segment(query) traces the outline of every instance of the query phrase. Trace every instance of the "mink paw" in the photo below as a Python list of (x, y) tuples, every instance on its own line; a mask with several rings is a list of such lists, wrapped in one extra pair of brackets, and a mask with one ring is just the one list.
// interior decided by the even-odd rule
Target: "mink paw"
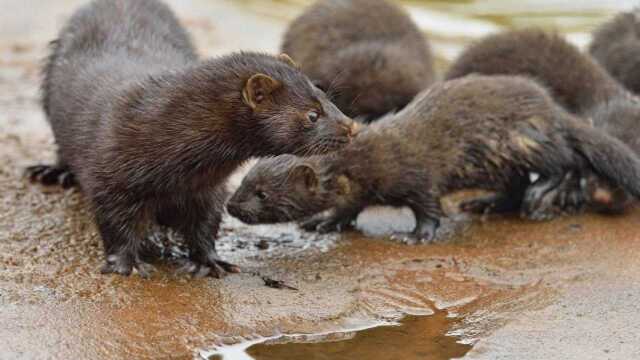
[(208, 255), (206, 261), (199, 261), (192, 259), (185, 259), (180, 261), (181, 266), (177, 270), (178, 273), (189, 274), (197, 278), (208, 276), (212, 276), (216, 278), (221, 278), (227, 275), (227, 273), (237, 273), (241, 272), (241, 268), (231, 263), (222, 260), (216, 255)]
[(399, 242), (403, 244), (410, 245), (417, 245), (426, 244), (432, 242), (433, 238), (429, 238), (418, 235), (414, 232), (408, 233), (397, 233), (390, 236), (391, 240)]
[(40, 183), (44, 185), (59, 185), (66, 189), (76, 185), (75, 177), (68, 168), (54, 165), (34, 165), (26, 168), (25, 174), (31, 181)]
[(539, 180), (527, 188), (523, 200), (521, 212), (522, 217), (537, 221), (541, 221), (550, 220), (562, 214), (574, 214), (579, 212), (583, 209), (586, 202), (584, 192), (583, 179), (569, 171), (561, 179), (557, 178), (551, 178), (547, 180)]
[(393, 240), (399, 241), (405, 244), (411, 245), (424, 244), (432, 242), (436, 239), (436, 233), (439, 226), (439, 221), (435, 220), (426, 220), (418, 223), (414, 231), (410, 233), (401, 233), (392, 235), (391, 238)]
[(149, 278), (155, 270), (153, 266), (136, 258), (132, 258), (122, 255), (108, 255), (105, 264), (101, 269), (101, 274), (109, 274), (113, 273), (125, 276), (130, 276), (134, 269), (143, 278)]
[(320, 214), (311, 217), (301, 222), (300, 225), (304, 230), (309, 231), (315, 231), (319, 233), (324, 234), (332, 232), (341, 232), (351, 226), (352, 220), (351, 218), (339, 217), (337, 216)]
[(531, 220), (538, 221), (544, 221), (554, 219), (557, 215), (557, 209), (554, 205), (557, 199), (558, 193), (558, 187), (560, 184), (560, 180), (556, 178), (551, 178), (549, 179), (539, 179), (528, 187), (524, 194), (521, 211), (521, 217)]

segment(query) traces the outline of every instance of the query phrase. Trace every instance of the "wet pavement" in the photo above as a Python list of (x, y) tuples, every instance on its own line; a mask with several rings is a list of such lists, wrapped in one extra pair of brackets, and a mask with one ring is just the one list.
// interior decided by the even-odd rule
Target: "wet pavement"
[[(360, 358), (445, 359), (453, 358), (490, 359), (630, 359), (640, 357), (640, 208), (624, 216), (610, 217), (590, 214), (538, 224), (508, 217), (459, 221), (444, 241), (432, 245), (406, 246), (383, 236), (364, 236), (361, 231), (325, 236), (302, 232), (295, 225), (247, 226), (226, 217), (218, 246), (223, 257), (244, 267), (245, 273), (218, 279), (193, 279), (174, 274), (172, 264), (161, 264), (151, 280), (99, 275), (103, 249), (83, 196), (75, 190), (64, 191), (30, 184), (21, 177), (24, 166), (53, 159), (55, 146), (37, 101), (38, 67), (48, 41), (80, 1), (0, 1), (2, 32), (0, 38), (0, 325), (0, 359), (56, 358), (220, 358), (225, 353), (225, 359), (356, 359)], [(587, 32), (617, 9), (630, 7), (623, 1), (614, 5), (585, 1), (579, 12), (571, 2), (524, 2), (517, 6), (494, 0), (477, 3), (407, 2), (412, 14), (432, 37), (441, 70), (468, 41), (501, 28), (529, 24), (557, 27), (579, 45), (588, 42)], [(170, 2), (193, 34), (203, 55), (215, 55), (242, 48), (276, 51), (286, 21), (296, 15), (305, 1), (175, 1)], [(410, 229), (414, 223), (408, 212), (377, 208), (359, 217), (358, 226), (369, 235)], [(267, 288), (262, 277), (278, 280), (298, 290)], [(151, 240), (160, 244), (173, 244), (180, 239), (160, 233)], [(243, 171), (230, 182), (237, 185)]]

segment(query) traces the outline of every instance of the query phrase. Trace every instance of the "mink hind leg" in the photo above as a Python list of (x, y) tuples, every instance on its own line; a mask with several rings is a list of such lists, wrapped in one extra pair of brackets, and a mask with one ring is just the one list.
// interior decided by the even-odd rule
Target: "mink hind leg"
[(434, 241), (436, 239), (437, 231), (440, 226), (440, 221), (444, 214), (443, 210), (441, 209), (439, 197), (428, 194), (416, 194), (410, 197), (410, 201), (407, 205), (410, 207), (414, 214), (416, 222), (414, 230), (410, 235), (404, 238), (404, 242), (412, 244), (419, 243), (426, 243)]
[(307, 231), (316, 231), (320, 233), (327, 233), (336, 231), (340, 232), (352, 226), (354, 222), (363, 208), (361, 205), (354, 205), (352, 206), (339, 208), (335, 208), (327, 212), (320, 213), (307, 218), (300, 222), (300, 226)]
[(186, 244), (189, 248), (189, 257), (183, 261), (179, 272), (189, 273), (197, 277), (201, 277), (209, 275), (220, 278), (229, 273), (237, 273), (241, 271), (239, 267), (220, 258), (217, 252), (215, 242), (217, 238), (224, 209), (224, 203), (227, 197), (226, 190), (221, 188), (203, 196), (193, 196), (186, 200), (185, 207), (186, 211), (180, 216), (180, 223), (173, 226), (184, 236)]

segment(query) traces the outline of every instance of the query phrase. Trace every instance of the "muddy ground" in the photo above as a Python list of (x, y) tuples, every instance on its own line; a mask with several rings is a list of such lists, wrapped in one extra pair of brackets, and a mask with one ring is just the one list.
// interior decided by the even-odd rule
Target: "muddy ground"
[[(0, 44), (0, 325), (0, 359), (66, 358), (188, 358), (211, 356), (219, 346), (283, 334), (322, 334), (279, 338), (247, 350), (255, 359), (316, 358), (392, 358), (550, 359), (640, 359), (640, 209), (619, 217), (584, 215), (539, 224), (506, 217), (463, 222), (445, 242), (420, 246), (406, 246), (383, 236), (366, 237), (360, 232), (323, 236), (299, 231), (294, 225), (249, 227), (226, 217), (219, 246), (221, 256), (243, 266), (247, 272), (222, 279), (193, 279), (173, 274), (174, 267), (166, 262), (150, 280), (99, 275), (102, 258), (100, 241), (83, 196), (75, 190), (64, 191), (30, 184), (21, 176), (24, 166), (53, 159), (55, 146), (37, 101), (38, 62), (62, 21), (80, 1), (0, 1), (3, 11)], [(241, 48), (276, 51), (285, 21), (299, 11), (299, 5), (285, 2), (227, 1), (171, 1), (206, 56)], [(413, 221), (406, 211), (375, 209), (360, 217), (359, 226), (368, 232), (380, 231), (378, 224), (407, 230)], [(298, 290), (268, 288), (258, 274), (285, 282)], [(451, 55), (441, 38), (434, 36), (441, 64)], [(402, 326), (378, 327), (360, 332), (350, 331), (400, 321)], [(159, 234), (152, 240), (171, 244), (174, 236)], [(476, 29), (496, 30), (490, 23), (473, 23)], [(466, 41), (465, 35), (455, 34), (455, 44)], [(249, 356), (239, 350), (234, 358)], [(241, 173), (230, 184), (237, 184)]]

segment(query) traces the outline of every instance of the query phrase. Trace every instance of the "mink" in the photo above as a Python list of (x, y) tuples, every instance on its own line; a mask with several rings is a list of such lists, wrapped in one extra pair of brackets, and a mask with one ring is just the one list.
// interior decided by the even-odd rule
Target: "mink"
[(317, 85), (326, 90), (339, 108), (349, 116), (370, 122), (387, 113), (399, 110), (409, 103), (417, 93), (431, 85), (435, 79), (431, 49), (427, 39), (401, 7), (384, 0), (320, 0), (313, 4), (291, 23), (284, 37), (282, 51), (288, 54), (299, 63), (302, 69)]
[[(607, 132), (625, 142), (636, 154), (640, 154), (640, 147), (635, 140), (640, 136), (640, 127), (634, 125), (640, 117), (640, 101), (607, 73), (605, 69), (588, 54), (584, 54), (559, 35), (532, 28), (487, 36), (468, 47), (453, 64), (446, 74), (445, 79), (457, 78), (473, 73), (489, 75), (523, 75), (531, 77), (548, 87), (553, 98), (569, 111), (592, 123), (597, 128)], [(538, 212), (540, 217), (552, 217), (560, 213), (574, 213), (589, 207), (608, 212), (619, 212), (627, 208), (632, 199), (630, 194), (625, 194), (594, 174), (589, 172), (567, 174), (564, 180), (544, 187), (544, 191), (533, 191), (538, 197), (528, 197), (523, 205), (530, 211)], [(568, 197), (575, 200), (567, 202)]]
[(509, 196), (528, 182), (530, 172), (539, 173), (541, 182), (559, 178), (568, 171), (587, 169), (640, 197), (640, 161), (627, 146), (615, 138), (590, 126), (556, 104), (545, 89), (534, 81), (524, 77), (471, 75), (466, 77), (435, 84), (420, 94), (402, 111), (362, 130), (352, 143), (335, 153), (304, 158), (287, 155), (262, 160), (251, 170), (226, 206), (230, 214), (249, 224), (303, 220), (304, 228), (325, 231), (338, 230), (349, 224), (365, 206), (374, 205), (408, 206), (417, 218), (413, 239), (433, 240), (443, 214), (440, 199), (448, 194), (465, 189), (486, 190), (499, 196)]
[(221, 259), (216, 252), (215, 243), (227, 195), (225, 182), (230, 173), (248, 158), (287, 153), (303, 155), (332, 151), (350, 142), (353, 122), (337, 109), (286, 56), (278, 57), (260, 53), (241, 52), (206, 60), (200, 60), (188, 35), (168, 6), (157, 0), (96, 0), (81, 8), (70, 18), (55, 41), (45, 67), (42, 88), (43, 107), (58, 145), (57, 164), (36, 166), (27, 170), (30, 176), (45, 183), (59, 182), (68, 187), (76, 181), (89, 199), (104, 247), (107, 261), (101, 272), (128, 275), (134, 270), (146, 277), (152, 268), (141, 255), (145, 234), (153, 223), (168, 226), (183, 235), (190, 252), (181, 270), (200, 276), (208, 274), (219, 277), (228, 272), (237, 272), (240, 268)]
[(634, 9), (633, 11), (620, 13), (612, 19), (598, 27), (592, 34), (592, 39), (589, 49), (590, 54), (617, 80), (636, 95), (640, 92), (640, 9)]

